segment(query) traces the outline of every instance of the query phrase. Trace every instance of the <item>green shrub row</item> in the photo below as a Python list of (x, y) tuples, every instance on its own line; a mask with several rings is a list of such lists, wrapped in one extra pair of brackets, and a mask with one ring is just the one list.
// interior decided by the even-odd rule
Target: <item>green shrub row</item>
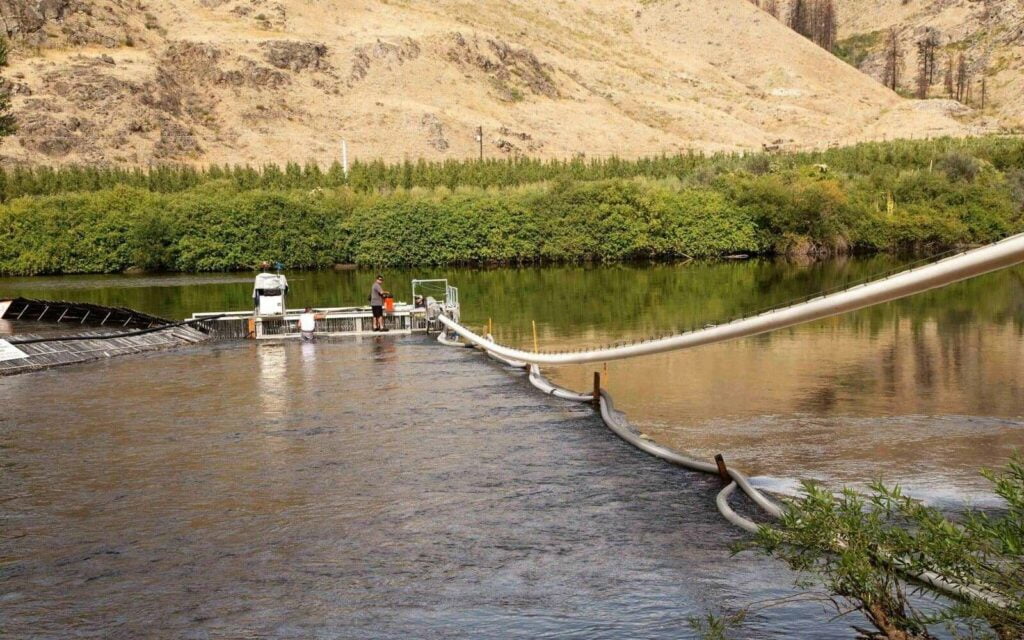
[(385, 266), (634, 260), (714, 257), (731, 253), (802, 253), (926, 249), (990, 242), (1023, 229), (1024, 173), (966, 153), (945, 155), (927, 167), (898, 171), (886, 166), (872, 172), (850, 173), (812, 164), (788, 169), (738, 169), (702, 180), (621, 178), (588, 181), (562, 180), (508, 188), (401, 189), (384, 193), (361, 192), (348, 187), (305, 189), (248, 189), (226, 178), (168, 194), (127, 186), (63, 195), (19, 198), (0, 206), (0, 274), (116, 273), (136, 266), (146, 270), (207, 271), (249, 269), (265, 260), (296, 268), (318, 268), (340, 263)]
[(326, 168), (315, 164), (247, 166), (158, 166), (150, 169), (86, 166), (0, 168), (0, 203), (22, 197), (105, 190), (122, 185), (159, 193), (171, 193), (189, 190), (207, 183), (227, 182), (242, 190), (282, 190), (347, 187), (360, 193), (378, 193), (418, 187), (455, 189), (464, 186), (483, 188), (506, 188), (540, 182), (565, 180), (582, 181), (644, 177), (658, 179), (672, 177), (701, 181), (742, 170), (758, 174), (823, 164), (838, 172), (863, 175), (880, 175), (897, 171), (930, 169), (949, 156), (972, 157), (1003, 171), (1024, 165), (1024, 140), (1019, 138), (991, 136), (978, 138), (880, 142), (818, 151), (782, 154), (688, 153), (627, 160), (615, 157), (591, 159), (551, 160), (515, 157), (507, 159), (424, 161), (387, 164), (382, 161), (354, 161), (347, 176), (338, 162)]

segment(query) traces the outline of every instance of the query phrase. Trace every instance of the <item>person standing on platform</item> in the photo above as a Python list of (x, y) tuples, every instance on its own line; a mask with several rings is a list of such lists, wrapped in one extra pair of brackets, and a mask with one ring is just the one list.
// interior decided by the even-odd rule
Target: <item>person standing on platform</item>
[(375, 332), (386, 332), (389, 330), (385, 326), (385, 321), (383, 308), (385, 296), (390, 295), (383, 287), (384, 279), (382, 275), (377, 275), (370, 293), (369, 300), (373, 316), (372, 330)]

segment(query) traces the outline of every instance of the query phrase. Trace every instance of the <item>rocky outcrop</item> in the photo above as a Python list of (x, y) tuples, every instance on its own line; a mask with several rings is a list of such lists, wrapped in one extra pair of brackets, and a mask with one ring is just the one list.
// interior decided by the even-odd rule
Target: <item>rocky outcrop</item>
[(305, 42), (280, 40), (263, 42), (259, 45), (266, 61), (276, 68), (297, 72), (309, 69), (314, 70), (326, 70), (331, 67), (327, 59), (328, 48), (325, 44), (314, 42)]
[(154, 17), (139, 10), (138, 4), (129, 0), (0, 0), (0, 30), (11, 39), (38, 47), (53, 47), (99, 45), (109, 47), (139, 44), (159, 36), (159, 30)]
[(499, 137), (494, 144), (500, 150), (506, 153), (517, 153), (522, 151), (524, 146), (527, 152), (537, 152), (543, 149), (544, 143), (536, 140), (531, 134), (521, 131), (516, 131), (506, 126), (501, 126), (498, 131)]
[(421, 126), (427, 131), (427, 140), (431, 147), (438, 151), (446, 151), (449, 147), (449, 143), (445, 136), (444, 126), (439, 117), (435, 114), (424, 114), (421, 120)]
[[(18, 124), (18, 134), (21, 145), (28, 149), (42, 154), (50, 158), (60, 158), (74, 151), (84, 148), (88, 141), (87, 136), (83, 134), (82, 120), (75, 118), (63, 118), (59, 116), (47, 113), (31, 113), (20, 116)], [(88, 130), (92, 127), (84, 127)]]
[(182, 86), (201, 84), (229, 86), (237, 88), (274, 89), (286, 86), (292, 81), (290, 75), (272, 68), (264, 66), (253, 60), (242, 56), (228, 57), (223, 51), (211, 44), (186, 41), (172, 43), (165, 51), (160, 63), (161, 73), (172, 78)]
[(31, 38), (42, 31), (47, 24), (62, 21), (72, 10), (73, 0), (38, 0), (34, 2), (23, 0), (0, 0), (0, 26), (7, 37), (18, 38)]
[(395, 65), (401, 65), (420, 56), (421, 48), (418, 42), (411, 38), (405, 38), (397, 43), (384, 42), (379, 39), (373, 44), (359, 46), (354, 50), (349, 82), (350, 86), (366, 78), (373, 66), (380, 65), (391, 68)]
[(448, 60), (464, 68), (472, 68), (488, 75), (503, 101), (517, 101), (524, 98), (524, 92), (555, 99), (560, 97), (560, 92), (552, 76), (553, 68), (542, 63), (533, 52), (525, 48), (517, 48), (497, 39), (488, 38), (481, 43), (477, 38), (467, 39), (460, 33), (454, 33), (451, 37), (450, 45), (447, 51)]

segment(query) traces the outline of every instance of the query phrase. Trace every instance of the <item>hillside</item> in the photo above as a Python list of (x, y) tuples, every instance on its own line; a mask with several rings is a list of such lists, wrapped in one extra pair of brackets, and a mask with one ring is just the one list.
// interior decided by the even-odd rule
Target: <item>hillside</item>
[[(840, 43), (861, 70), (882, 82), (884, 71), (884, 35), (888, 29), (895, 28), (904, 54), (904, 72), (899, 86), (908, 93), (915, 91), (919, 59), (917, 45), (931, 28), (936, 33), (939, 46), (937, 53), (938, 73), (929, 95), (940, 98), (947, 95), (944, 81), (947, 68), (964, 53), (970, 84), (970, 99), (963, 98), (976, 110), (966, 119), (977, 124), (1017, 129), (1024, 127), (1024, 0), (837, 0)], [(985, 79), (986, 108), (981, 109), (981, 78)]]
[(756, 149), (778, 142), (790, 147), (819, 147), (868, 139), (967, 133), (970, 129), (947, 115), (947, 104), (907, 101), (805, 40), (745, 0), (547, 2), (541, 0), (349, 0), (341, 4), (310, 0), (0, 0), (0, 23), (16, 46), (7, 74), (22, 128), (0, 146), (4, 162), (128, 164), (335, 160), (345, 138), (352, 158), (468, 158), (477, 155), (476, 128), (484, 127), (484, 154), (491, 157), (519, 153), (545, 157), (639, 155), (686, 150)]

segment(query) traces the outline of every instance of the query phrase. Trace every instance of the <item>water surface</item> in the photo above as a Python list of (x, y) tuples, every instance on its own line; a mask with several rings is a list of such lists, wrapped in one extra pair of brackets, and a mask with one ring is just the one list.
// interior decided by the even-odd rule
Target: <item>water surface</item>
[[(444, 348), (423, 336), (389, 336), (298, 345), (229, 343), (0, 379), (0, 495), (4, 496), (0, 566), (0, 631), (12, 637), (688, 637), (687, 617), (792, 595), (792, 576), (773, 560), (729, 554), (729, 543), (742, 539), (713, 509), (717, 480), (667, 467), (620, 442), (585, 408), (536, 394), (520, 375), (467, 350)], [(561, 383), (585, 390), (596, 367), (634, 424), (659, 441), (703, 455), (721, 452), (765, 486), (790, 489), (795, 478), (818, 477), (836, 486), (881, 477), (945, 505), (993, 503), (979, 467), (1002, 464), (1024, 441), (1024, 273), (1018, 268), (873, 309), (760, 337), (595, 367), (563, 367), (549, 372)], [(541, 349), (579, 347), (665, 334), (751, 312), (900, 266), (899, 259), (874, 258), (802, 265), (762, 261), (645, 266), (387, 272), (387, 286), (408, 300), (410, 277), (450, 277), (461, 289), (465, 322), (480, 327), (491, 321), (499, 341), (531, 348), (535, 321)], [(100, 276), (0, 279), (0, 297), (17, 295), (127, 306), (177, 319), (196, 312), (247, 308), (252, 286), (248, 273), (200, 276)], [(738, 637), (852, 637), (845, 624), (815, 604), (798, 602), (757, 612)], [(367, 272), (293, 273), (290, 306), (361, 304), (374, 274)]]

